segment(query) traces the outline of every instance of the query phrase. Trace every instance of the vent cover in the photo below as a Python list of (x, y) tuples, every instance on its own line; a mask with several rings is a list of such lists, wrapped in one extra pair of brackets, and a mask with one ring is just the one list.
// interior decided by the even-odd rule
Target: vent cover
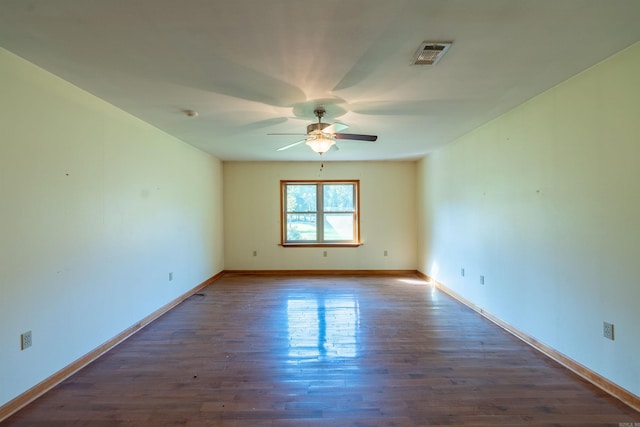
[(436, 65), (449, 48), (453, 42), (432, 42), (424, 41), (419, 47), (411, 63), (413, 65)]

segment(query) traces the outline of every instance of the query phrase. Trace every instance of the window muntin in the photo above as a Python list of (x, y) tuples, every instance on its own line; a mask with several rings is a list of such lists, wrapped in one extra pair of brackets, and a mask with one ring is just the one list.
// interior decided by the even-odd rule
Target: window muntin
[(281, 181), (281, 196), (282, 228), (281, 237), (283, 245), (350, 245), (359, 244), (359, 216), (358, 212), (359, 198), (359, 181)]

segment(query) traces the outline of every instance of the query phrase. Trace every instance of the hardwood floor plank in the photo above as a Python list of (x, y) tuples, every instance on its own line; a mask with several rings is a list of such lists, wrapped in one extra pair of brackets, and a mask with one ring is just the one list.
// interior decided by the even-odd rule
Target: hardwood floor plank
[(415, 425), (504, 426), (562, 425), (593, 426), (640, 422), (640, 414), (539, 353), (457, 301), (413, 277), (393, 276), (235, 274), (223, 277), (190, 298), (4, 422), (2, 426), (177, 426), (411, 426)]

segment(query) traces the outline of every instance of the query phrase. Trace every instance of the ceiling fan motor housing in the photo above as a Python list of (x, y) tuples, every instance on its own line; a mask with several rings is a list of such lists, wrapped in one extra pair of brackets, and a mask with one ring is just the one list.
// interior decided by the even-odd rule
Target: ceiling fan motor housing
[(315, 134), (320, 133), (327, 127), (331, 125), (328, 123), (312, 123), (307, 126), (307, 134)]

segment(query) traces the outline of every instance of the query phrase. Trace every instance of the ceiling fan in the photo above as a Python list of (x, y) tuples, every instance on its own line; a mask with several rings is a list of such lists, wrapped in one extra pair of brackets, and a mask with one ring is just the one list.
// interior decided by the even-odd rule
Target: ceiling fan
[(333, 147), (336, 149), (335, 140), (339, 139), (364, 141), (373, 142), (377, 140), (377, 135), (367, 135), (344, 133), (339, 132), (349, 127), (341, 123), (337, 123), (331, 124), (322, 122), (322, 118), (327, 111), (321, 106), (314, 109), (314, 114), (318, 119), (317, 123), (308, 124), (306, 134), (286, 133), (271, 133), (267, 135), (305, 135), (305, 139), (279, 148), (277, 151), (282, 151), (294, 147), (305, 142), (312, 150), (321, 155)]

